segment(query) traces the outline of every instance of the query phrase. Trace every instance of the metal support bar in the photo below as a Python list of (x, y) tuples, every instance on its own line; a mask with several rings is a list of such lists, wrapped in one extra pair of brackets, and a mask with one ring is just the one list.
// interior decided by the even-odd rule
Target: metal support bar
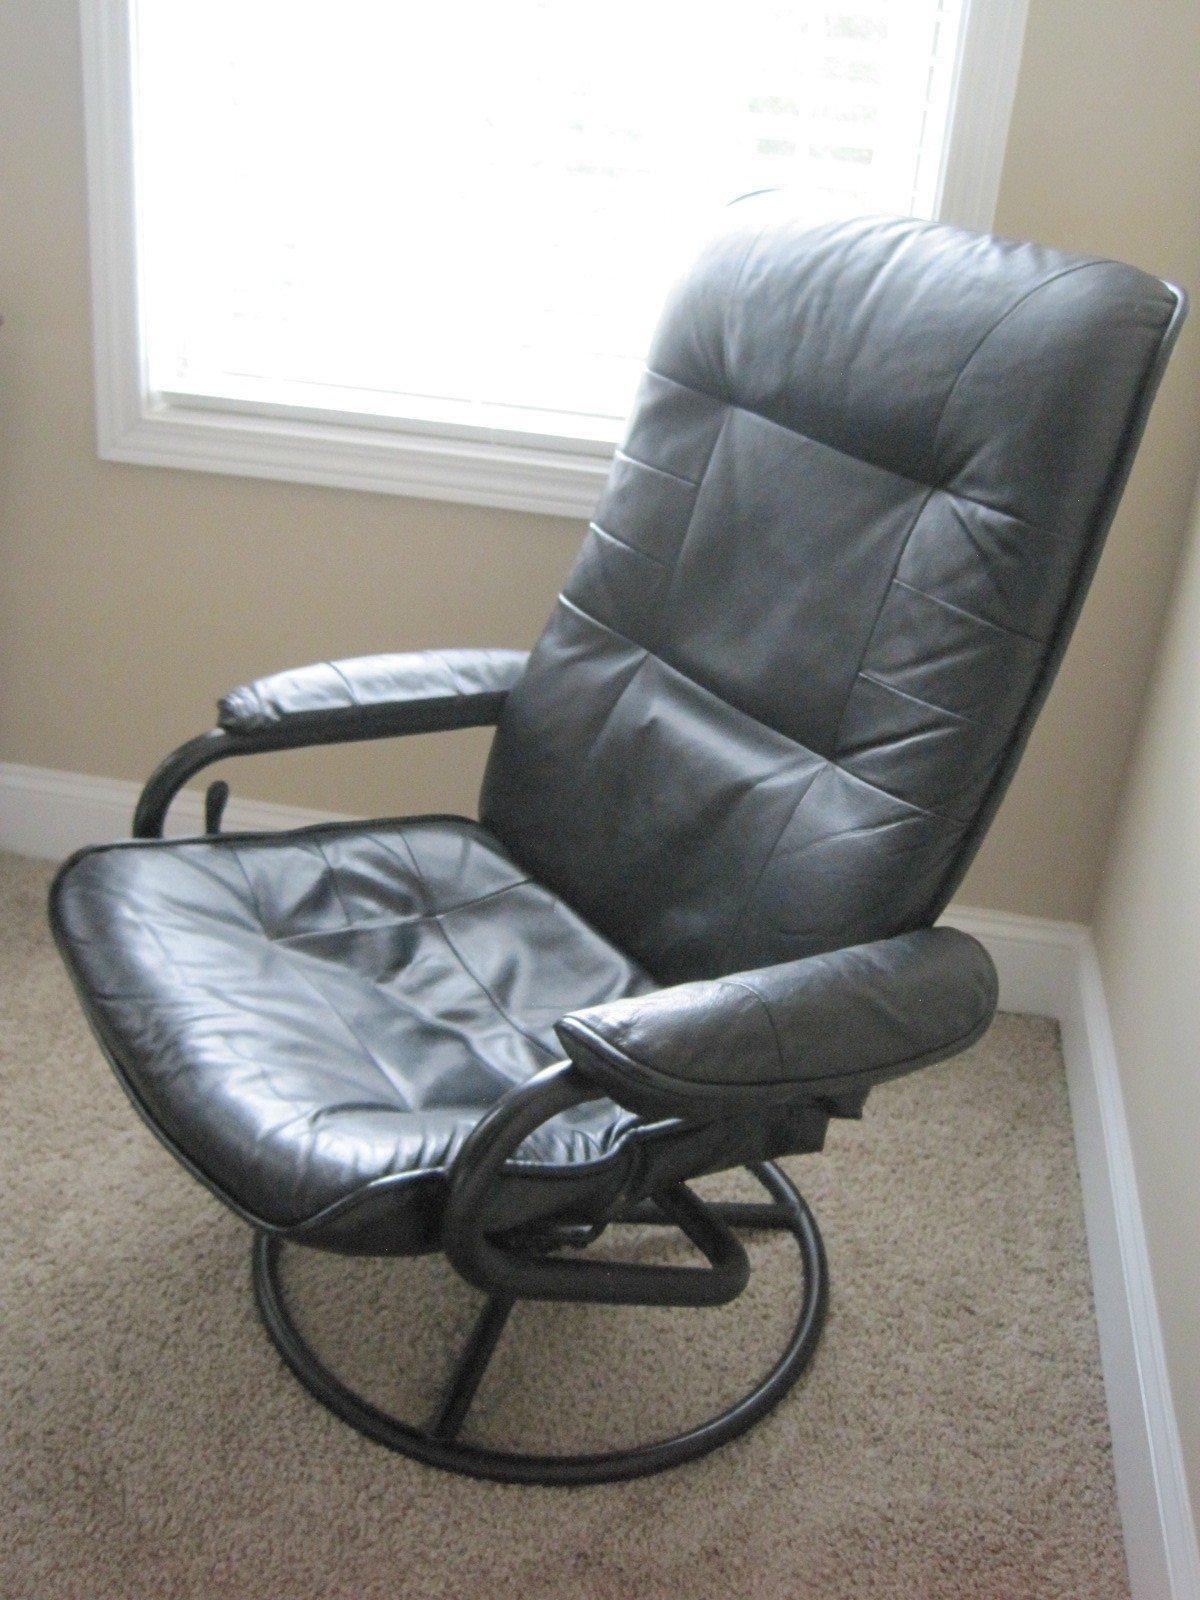
[(749, 1279), (749, 1257), (726, 1223), (681, 1183), (655, 1196), (656, 1207), (687, 1235), (710, 1263), (704, 1268), (648, 1265), (615, 1261), (570, 1260), (500, 1241), (488, 1236), (486, 1212), (507, 1161), (531, 1131), (561, 1111), (596, 1097), (596, 1089), (570, 1061), (550, 1066), (504, 1096), (470, 1133), (452, 1166), (442, 1241), (449, 1260), (467, 1281), (488, 1293), (539, 1299), (635, 1304), (707, 1306), (727, 1303), (740, 1293)]
[(263, 731), (231, 733), (220, 726), (184, 742), (158, 765), (146, 783), (134, 811), (133, 838), (160, 839), (168, 809), (178, 791), (203, 768), (225, 758), (345, 743), (367, 742), (385, 738), (493, 724), (500, 711), (486, 695), (487, 708), (465, 713), (460, 708), (452, 715), (440, 703), (423, 706), (420, 701), (401, 701), (357, 708), (355, 714), (297, 716)]
[(487, 1301), (464, 1348), (441, 1401), (428, 1422), (426, 1432), (433, 1438), (448, 1440), (457, 1437), (514, 1305), (513, 1297), (494, 1296)]
[[(727, 1201), (704, 1201), (710, 1213), (729, 1227), (751, 1230), (786, 1230), (790, 1225), (787, 1215), (771, 1203)], [(619, 1213), (614, 1219), (615, 1223), (654, 1226), (676, 1226), (675, 1220), (655, 1200), (645, 1200)]]
[(204, 809), (204, 830), (207, 835), (216, 835), (220, 833), (224, 810), (228, 800), (230, 791), (229, 784), (223, 780), (216, 780), (209, 785), (206, 791)]
[(161, 839), (167, 813), (173, 799), (189, 780), (205, 767), (227, 756), (254, 752), (250, 742), (235, 738), (218, 728), (187, 741), (164, 759), (147, 780), (135, 808), (132, 827), (133, 838), (142, 839)]
[(351, 1389), (322, 1363), (292, 1320), (279, 1278), (280, 1237), (259, 1232), (253, 1244), (254, 1290), (264, 1322), (281, 1356), (310, 1393), (339, 1417), (381, 1445), (438, 1468), (499, 1481), (567, 1486), (636, 1478), (694, 1460), (748, 1430), (787, 1394), (810, 1362), (820, 1336), (827, 1304), (827, 1267), (816, 1221), (789, 1179), (770, 1162), (752, 1168), (786, 1221), (798, 1250), (802, 1281), (795, 1324), (785, 1347), (769, 1372), (756, 1380), (744, 1396), (718, 1414), (681, 1433), (636, 1446), (588, 1454), (544, 1454), (490, 1449), (435, 1432), (441, 1415), (468, 1402), (487, 1363), (473, 1356), (492, 1353), (502, 1325), (499, 1310), (487, 1307), (468, 1344), (439, 1413), (428, 1426), (413, 1425), (383, 1411)]

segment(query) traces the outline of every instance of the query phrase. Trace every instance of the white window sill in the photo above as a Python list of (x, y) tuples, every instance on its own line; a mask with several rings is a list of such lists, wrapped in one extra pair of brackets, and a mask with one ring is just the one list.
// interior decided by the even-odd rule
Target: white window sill
[(142, 405), (135, 394), (126, 394), (119, 405), (103, 409), (98, 421), (98, 452), (101, 459), (364, 490), (586, 519), (592, 515), (608, 472), (615, 442), (453, 430), (305, 415), (298, 411), (249, 411), (212, 402), (192, 403), (170, 396)]

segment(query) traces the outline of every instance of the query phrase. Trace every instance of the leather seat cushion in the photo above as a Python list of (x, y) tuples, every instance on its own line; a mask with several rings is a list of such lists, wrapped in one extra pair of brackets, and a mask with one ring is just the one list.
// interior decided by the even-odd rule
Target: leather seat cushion
[[(214, 1189), (252, 1219), (288, 1228), (334, 1226), (329, 1241), (341, 1248), (414, 1248), (416, 1234), (393, 1227), (399, 1195), (387, 1180), (443, 1174), (479, 1117), (510, 1087), (563, 1056), (552, 1025), (571, 1008), (652, 989), (652, 981), (556, 897), (530, 880), (484, 829), (461, 818), (428, 817), (394, 822), (330, 826), (281, 835), (230, 835), (194, 841), (125, 843), (87, 851), (65, 866), (52, 897), (56, 933), (97, 1032), (136, 1103), (161, 1135)], [(595, 1174), (607, 1190), (635, 1118), (606, 1099), (564, 1114), (529, 1136), (518, 1162), (531, 1173)], [(389, 1187), (393, 1243), (365, 1237), (368, 1194)], [(434, 1229), (436, 1206), (416, 1232)]]

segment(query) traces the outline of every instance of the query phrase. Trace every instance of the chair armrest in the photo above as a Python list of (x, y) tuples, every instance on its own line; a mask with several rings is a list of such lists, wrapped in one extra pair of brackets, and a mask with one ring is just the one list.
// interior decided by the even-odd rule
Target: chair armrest
[(642, 1115), (707, 1116), (800, 1098), (834, 1100), (964, 1050), (987, 1030), (997, 1003), (997, 979), (990, 957), (975, 940), (955, 929), (926, 929), (715, 980), (687, 983), (645, 995), (602, 1004), (564, 1017), (555, 1030), (572, 1061), (618, 1103)]
[[(184, 743), (164, 759), (146, 781), (133, 816), (135, 838), (160, 838), (169, 806), (180, 789), (202, 769), (226, 757), (492, 724), (498, 720), (506, 695), (524, 671), (528, 652), (502, 649), (460, 649), (377, 656), (323, 663), (279, 673), (233, 690), (219, 702), (219, 726)], [(222, 801), (218, 801), (212, 826), (217, 830)]]
[(434, 731), (494, 724), (507, 694), (525, 669), (528, 652), (502, 649), (453, 649), (380, 655), (309, 665), (268, 676), (232, 690), (219, 701), (219, 728), (235, 736), (272, 737), (291, 743)]

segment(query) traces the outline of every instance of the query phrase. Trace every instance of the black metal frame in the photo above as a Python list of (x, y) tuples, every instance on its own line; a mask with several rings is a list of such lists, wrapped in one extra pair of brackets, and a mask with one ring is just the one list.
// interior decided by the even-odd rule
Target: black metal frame
[[(132, 834), (135, 839), (161, 839), (167, 813), (174, 798), (189, 780), (206, 767), (224, 758), (304, 747), (314, 742), (310, 737), (293, 737), (275, 732), (256, 735), (232, 734), (218, 727), (189, 740), (168, 755), (155, 769), (143, 788), (133, 813)], [(218, 833), (229, 785), (219, 781), (210, 785), (206, 801), (206, 832)], [(349, 742), (364, 736), (347, 732), (344, 741)], [(336, 742), (331, 737), (320, 742)]]
[[(672, 1209), (682, 1194), (715, 1231), (727, 1234), (731, 1226), (788, 1230), (796, 1242), (804, 1270), (798, 1315), (786, 1346), (772, 1367), (743, 1397), (718, 1414), (681, 1433), (638, 1446), (590, 1454), (536, 1454), (495, 1450), (460, 1439), (460, 1431), (518, 1294), (494, 1288), (485, 1303), (444, 1390), (425, 1424), (408, 1423), (383, 1411), (351, 1389), (327, 1368), (299, 1331), (288, 1308), (279, 1278), (280, 1237), (259, 1232), (253, 1243), (253, 1286), (262, 1319), (282, 1358), (309, 1392), (342, 1420), (379, 1444), (435, 1467), (477, 1477), (514, 1483), (571, 1486), (630, 1479), (666, 1470), (702, 1456), (748, 1430), (780, 1402), (800, 1378), (816, 1350), (827, 1310), (828, 1280), (825, 1253), (815, 1219), (793, 1184), (772, 1162), (752, 1168), (772, 1198), (768, 1205), (702, 1201), (681, 1185), (671, 1195), (613, 1216), (612, 1223), (672, 1224)], [(656, 1282), (672, 1284), (684, 1273), (704, 1279), (708, 1269), (565, 1261), (542, 1255), (540, 1267), (594, 1272), (586, 1294), (567, 1293), (563, 1279), (548, 1297), (533, 1293), (529, 1298), (592, 1299), (654, 1305), (718, 1303), (714, 1300), (659, 1298)], [(602, 1292), (611, 1282), (619, 1285), (620, 1293)]]
[[(282, 1358), (309, 1392), (337, 1416), (374, 1441), (437, 1468), (508, 1482), (573, 1485), (620, 1480), (658, 1472), (701, 1456), (749, 1429), (783, 1399), (805, 1370), (820, 1338), (827, 1308), (828, 1276), (824, 1247), (813, 1215), (792, 1182), (772, 1161), (750, 1167), (771, 1198), (765, 1203), (704, 1201), (679, 1181), (634, 1204), (619, 1203), (602, 1216), (565, 1215), (531, 1229), (498, 1231), (487, 1219), (507, 1162), (534, 1129), (559, 1112), (604, 1094), (573, 1062), (563, 1060), (506, 1093), (469, 1134), (451, 1168), (441, 1244), (458, 1274), (488, 1297), (441, 1396), (425, 1424), (408, 1423), (375, 1407), (329, 1370), (300, 1333), (288, 1308), (278, 1272), (284, 1236), (258, 1227), (252, 1245), (253, 1286), (261, 1317)], [(771, 1369), (739, 1401), (690, 1430), (647, 1444), (592, 1454), (536, 1454), (491, 1450), (458, 1437), (517, 1299), (702, 1307), (726, 1304), (743, 1292), (750, 1274), (750, 1261), (734, 1229), (787, 1230), (797, 1245), (803, 1270), (798, 1313), (789, 1341)], [(313, 738), (312, 731), (242, 735), (217, 729), (186, 742), (164, 760), (148, 780), (135, 809), (132, 832), (137, 839), (160, 839), (169, 807), (177, 792), (203, 768), (225, 757), (394, 733), (354, 730)], [(611, 1225), (677, 1226), (708, 1263), (694, 1268), (581, 1257), (581, 1252)], [(229, 786), (220, 780), (208, 786), (205, 807), (206, 832), (218, 833)]]

